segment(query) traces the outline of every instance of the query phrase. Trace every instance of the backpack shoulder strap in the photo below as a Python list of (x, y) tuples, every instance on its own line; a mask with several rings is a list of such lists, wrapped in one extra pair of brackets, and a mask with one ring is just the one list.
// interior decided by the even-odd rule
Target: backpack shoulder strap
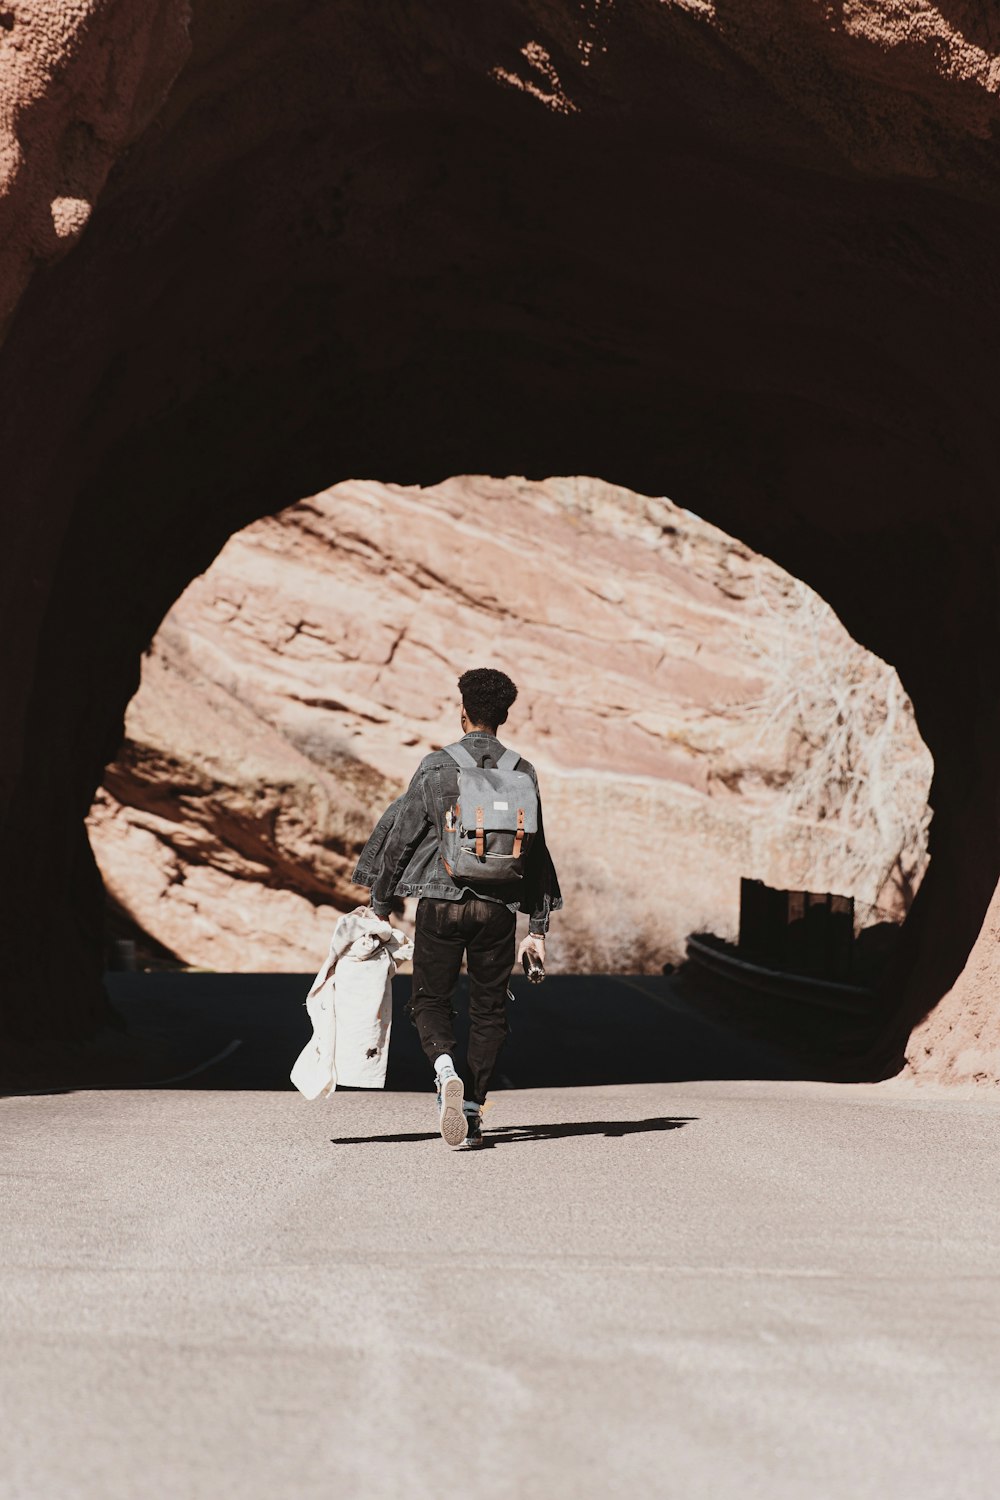
[(509, 748), (504, 750), (497, 763), (498, 769), (507, 770), (513, 770), (517, 765), (522, 757), (514, 750)]
[(478, 763), (473, 755), (459, 741), (442, 748), (462, 767), (478, 769)]

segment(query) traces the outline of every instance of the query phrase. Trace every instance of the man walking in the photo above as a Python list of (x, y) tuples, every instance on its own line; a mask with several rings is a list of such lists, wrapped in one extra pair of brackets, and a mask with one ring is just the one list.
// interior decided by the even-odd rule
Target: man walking
[[(460, 676), (462, 740), (424, 756), (405, 794), (382, 816), (353, 873), (354, 883), (370, 887), (372, 912), (388, 917), (394, 895), (418, 895), (410, 1009), (422, 1046), (437, 1076), (439, 1127), (446, 1142), (453, 1146), (482, 1139), (481, 1111), (508, 1028), (506, 1001), (515, 954), (516, 911), (529, 913), (529, 931), (515, 955), (531, 952), (542, 962), (550, 912), (564, 905), (545, 841), (535, 768), (499, 741), (497, 734), (518, 694), (511, 677), (493, 668), (477, 668)], [(468, 959), (470, 1032), (467, 1057), (458, 1069), (454, 1057), (452, 997), (465, 953)], [(461, 787), (476, 805), (461, 806)]]

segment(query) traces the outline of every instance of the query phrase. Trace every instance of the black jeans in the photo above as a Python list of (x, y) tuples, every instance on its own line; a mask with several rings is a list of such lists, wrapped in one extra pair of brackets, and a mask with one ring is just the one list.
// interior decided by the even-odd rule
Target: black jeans
[(515, 957), (516, 915), (504, 903), (466, 896), (463, 900), (421, 897), (417, 903), (410, 1009), (424, 1052), (432, 1064), (442, 1053), (454, 1054), (452, 996), (460, 973), (463, 951), (468, 951), (470, 1033), (466, 1065), (454, 1059), (463, 1079), (465, 1097), (480, 1104), (485, 1101), (496, 1061), (508, 1031), (506, 999), (508, 984)]

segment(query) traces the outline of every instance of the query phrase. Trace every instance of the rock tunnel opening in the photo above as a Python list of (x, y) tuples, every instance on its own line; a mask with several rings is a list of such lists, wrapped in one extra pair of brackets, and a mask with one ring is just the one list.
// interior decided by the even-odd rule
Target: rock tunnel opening
[[(1000, 873), (997, 743), (995, 354), (1000, 316), (993, 250), (1000, 226), (990, 39), (963, 37), (943, 12), (767, 10), (747, 4), (601, 6), (599, 20), (570, 6), (416, 7), (411, 29), (387, 26), (365, 6), (271, 8), (243, 0), (234, 7), (159, 5), (121, 34), (120, 7), (81, 6), (71, 34), (43, 17), (13, 34), (31, 66), (18, 70), (1, 210), (13, 228), (0, 265), (0, 425), (5, 491), (2, 581), (4, 734), (0, 740), (0, 860), (9, 884), (0, 914), (5, 1036), (10, 1047), (90, 1034), (108, 1012), (100, 983), (102, 893), (82, 827), (137, 685), (136, 659), (173, 603), (233, 534), (347, 474), (429, 486), (452, 474), (599, 474), (640, 494), (672, 494), (818, 590), (857, 639), (896, 667), (935, 763), (930, 859), (887, 985), (885, 1034), (866, 1062), (871, 1077), (899, 1068), (912, 1027), (954, 987), (982, 930), (986, 975), (997, 921), (984, 922)], [(986, 986), (975, 1040), (996, 1033)]]
[[(246, 972), (315, 970), (338, 914), (368, 896), (349, 879), (365, 839), (386, 805), (403, 791), (421, 756), (459, 736), (456, 679), (469, 665), (498, 665), (521, 689), (501, 738), (523, 751), (542, 776), (546, 826), (567, 906), (552, 923), (549, 963), (557, 973), (660, 973), (683, 962), (690, 933), (737, 939), (742, 877), (784, 887), (837, 891), (855, 901), (855, 983), (871, 985), (924, 875), (931, 761), (896, 673), (854, 641), (817, 594), (767, 559), (676, 504), (595, 480), (464, 477), (425, 489), (356, 481), (339, 484), (238, 532), (172, 606), (144, 657), (141, 686), (126, 712), (124, 745), (107, 769), (89, 818), (89, 832), (111, 904), (110, 938), (139, 944), (139, 966)], [(411, 932), (416, 900), (401, 898), (396, 921)]]

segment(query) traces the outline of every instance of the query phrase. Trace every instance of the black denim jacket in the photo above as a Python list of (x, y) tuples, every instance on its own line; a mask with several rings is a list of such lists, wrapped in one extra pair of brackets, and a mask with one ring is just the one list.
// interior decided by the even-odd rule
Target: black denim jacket
[[(443, 749), (424, 756), (406, 792), (383, 813), (362, 852), (352, 876), (353, 883), (371, 888), (371, 909), (380, 917), (390, 914), (393, 895), (413, 895), (457, 899), (465, 892), (503, 902), (512, 910), (529, 912), (529, 931), (542, 934), (547, 931), (550, 912), (564, 905), (554, 867), (545, 842), (540, 797), (537, 835), (529, 851), (523, 879), (477, 890), (467, 885), (455, 885), (439, 855), (445, 810), (457, 800), (459, 766)], [(493, 734), (472, 732), (461, 739), (480, 765), (496, 763), (506, 748)], [(536, 771), (522, 758), (516, 768), (529, 774), (538, 788)]]

